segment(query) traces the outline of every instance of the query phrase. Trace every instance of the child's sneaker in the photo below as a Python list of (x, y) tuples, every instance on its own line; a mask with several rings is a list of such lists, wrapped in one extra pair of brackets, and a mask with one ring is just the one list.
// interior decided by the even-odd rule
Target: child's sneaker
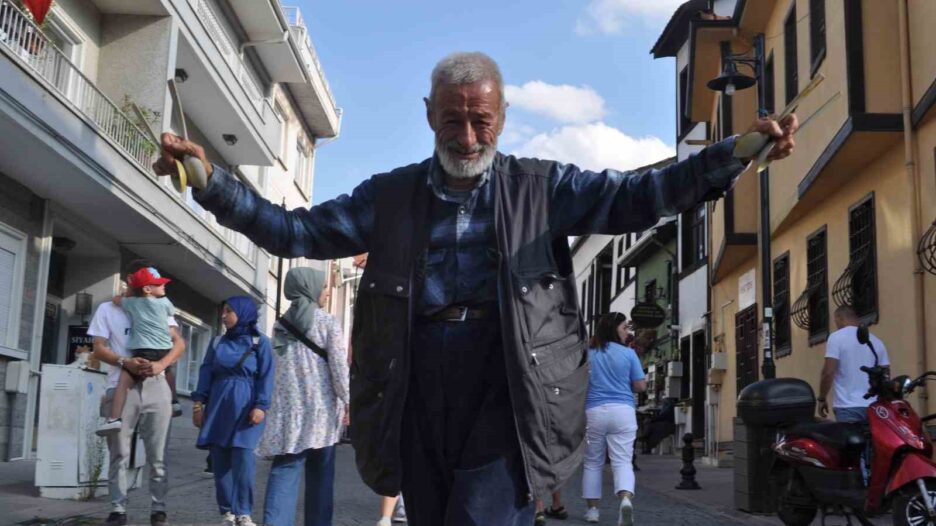
[(118, 418), (116, 419), (108, 419), (102, 424), (97, 428), (96, 433), (99, 436), (106, 437), (117, 433), (121, 430), (122, 424), (122, 419)]
[(597, 507), (589, 507), (586, 512), (584, 518), (585, 522), (592, 523), (598, 523), (600, 518), (599, 511)]
[(236, 520), (236, 525), (239, 526), (257, 526), (249, 515), (239, 515)]
[(376, 524), (376, 526), (391, 526), (391, 518), (389, 517), (382, 517)]
[(173, 400), (172, 403), (172, 417), (179, 417), (183, 415), (182, 409), (181, 405), (178, 400)]
[(629, 496), (624, 496), (621, 500), (619, 511), (619, 517), (618, 526), (633, 526), (633, 506)]
[(222, 515), (222, 521), (221, 526), (236, 526), (237, 520), (232, 512), (227, 512)]
[(393, 523), (406, 523), (407, 519), (404, 504), (401, 497), (397, 502), (391, 519)]

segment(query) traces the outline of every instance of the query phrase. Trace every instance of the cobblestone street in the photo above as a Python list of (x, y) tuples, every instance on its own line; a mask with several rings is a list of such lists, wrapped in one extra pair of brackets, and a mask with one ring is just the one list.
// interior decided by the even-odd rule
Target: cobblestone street
[[(724, 524), (779, 524), (773, 520), (750, 516), (732, 510), (730, 506), (731, 470), (700, 468), (699, 480), (704, 489), (697, 492), (677, 492), (671, 488), (679, 481), (679, 461), (671, 457), (639, 457), (636, 523), (642, 525), (681, 525), (704, 526)], [(69, 524), (93, 525), (102, 523), (109, 510), (107, 497), (100, 497), (90, 502), (61, 501), (41, 498), (32, 483), (33, 462), (8, 463), (0, 475), (0, 525)], [(196, 431), (187, 418), (174, 419), (169, 452), (170, 474), (169, 517), (173, 525), (218, 523), (212, 479), (204, 474), (205, 453), (194, 448)], [(379, 499), (363, 485), (355, 469), (352, 449), (347, 445), (339, 447), (336, 489), (335, 526), (373, 525), (377, 518)], [(580, 525), (585, 523), (581, 518), (584, 510), (582, 501), (577, 498), (581, 481), (578, 474), (570, 483), (564, 501), (572, 516), (566, 521), (552, 521), (557, 524)], [(129, 513), (132, 524), (148, 524), (149, 508), (145, 488), (131, 492)], [(260, 461), (258, 465), (254, 518), (259, 521), (262, 516), (262, 501), (270, 462)], [(615, 500), (607, 497), (603, 503), (601, 524), (613, 524), (615, 520)], [(612, 495), (608, 484), (610, 477), (606, 476), (606, 495)]]

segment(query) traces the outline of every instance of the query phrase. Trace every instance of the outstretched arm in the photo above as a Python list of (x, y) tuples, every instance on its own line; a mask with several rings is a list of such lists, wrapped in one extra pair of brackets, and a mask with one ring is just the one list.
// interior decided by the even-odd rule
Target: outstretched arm
[(208, 185), (203, 189), (193, 190), (193, 195), (200, 205), (215, 215), (219, 223), (244, 234), (255, 243), (275, 255), (285, 257), (306, 257), (312, 259), (329, 259), (355, 255), (367, 251), (374, 220), (372, 185), (368, 180), (358, 186), (350, 196), (344, 195), (309, 209), (299, 208), (290, 211), (263, 198), (223, 168), (207, 164), (202, 147), (165, 132), (162, 137), (162, 153), (154, 168), (157, 174), (169, 175), (175, 172), (175, 159), (187, 155), (198, 156), (208, 167)]

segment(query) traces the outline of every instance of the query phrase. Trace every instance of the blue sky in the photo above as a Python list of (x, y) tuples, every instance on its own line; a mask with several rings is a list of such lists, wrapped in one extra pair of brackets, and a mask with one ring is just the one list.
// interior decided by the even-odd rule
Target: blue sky
[(426, 121), (422, 99), (429, 91), (429, 73), (437, 60), (455, 50), (478, 50), (490, 54), (501, 66), (511, 105), (500, 151), (577, 163), (586, 168), (634, 168), (671, 154), (674, 140), (674, 59), (653, 60), (649, 51), (679, 0), (480, 0), (469, 2), (417, 0), (283, 0), (284, 5), (300, 5), (336, 100), (345, 113), (340, 137), (317, 151), (313, 201), (315, 205), (349, 191), (370, 175), (422, 160), (432, 154), (432, 136)]

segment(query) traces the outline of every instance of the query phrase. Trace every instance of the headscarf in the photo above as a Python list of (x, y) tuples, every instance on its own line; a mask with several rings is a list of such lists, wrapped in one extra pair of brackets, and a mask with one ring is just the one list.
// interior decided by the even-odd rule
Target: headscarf
[(258, 317), (258, 306), (254, 299), (248, 296), (235, 296), (227, 299), (224, 303), (237, 314), (237, 324), (226, 331), (225, 336), (231, 338), (237, 337), (242, 335), (257, 336), (261, 335), (257, 327)]
[[(306, 334), (313, 326), (315, 310), (320, 308), (319, 299), (325, 285), (326, 275), (324, 271), (307, 267), (298, 267), (292, 269), (288, 272), (284, 282), (284, 295), (291, 301), (291, 305), (283, 316), (291, 324), (302, 334)], [(274, 329), (273, 349), (281, 356), (286, 353), (289, 343), (297, 339), (289, 332), (277, 324)]]

